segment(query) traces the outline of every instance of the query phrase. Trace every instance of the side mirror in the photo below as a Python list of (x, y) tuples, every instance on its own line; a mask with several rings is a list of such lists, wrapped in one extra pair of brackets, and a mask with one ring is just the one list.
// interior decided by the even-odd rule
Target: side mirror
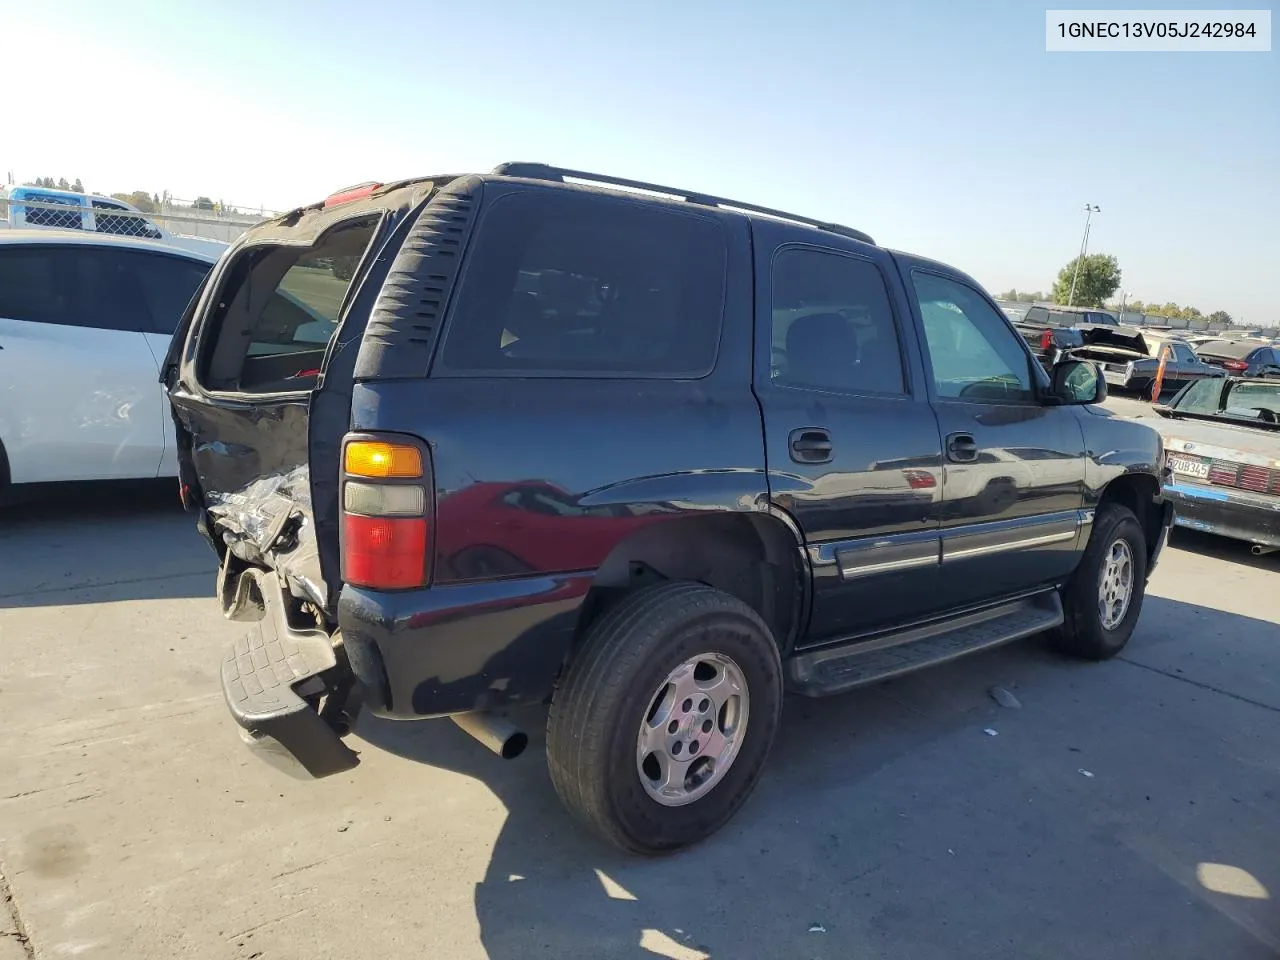
[(1061, 404), (1082, 405), (1100, 404), (1107, 396), (1107, 385), (1098, 367), (1089, 361), (1067, 359), (1054, 364), (1051, 372), (1052, 382), (1052, 394)]

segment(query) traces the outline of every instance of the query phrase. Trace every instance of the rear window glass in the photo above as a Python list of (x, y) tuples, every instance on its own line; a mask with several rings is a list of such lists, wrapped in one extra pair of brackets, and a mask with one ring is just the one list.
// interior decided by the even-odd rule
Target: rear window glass
[(1256, 349), (1256, 345), (1234, 341), (1218, 340), (1206, 342), (1200, 346), (1199, 351), (1202, 355), (1221, 356), (1240, 359), (1246, 357)]
[(211, 389), (258, 392), (306, 389), (315, 381), (327, 345), (337, 328), (341, 308), (353, 276), (338, 264), (358, 259), (372, 240), (379, 219), (375, 216), (362, 218), (329, 230), (312, 248), (262, 244), (244, 249), (226, 275), (218, 292), (217, 304), (202, 333), (200, 375), (203, 383)]
[(531, 192), (503, 196), (485, 215), (467, 258), (469, 262), (452, 313), (436, 373), (499, 375), (698, 377), (707, 374), (714, 365), (720, 335), (727, 254), (725, 235), (720, 223), (707, 217), (613, 198)]

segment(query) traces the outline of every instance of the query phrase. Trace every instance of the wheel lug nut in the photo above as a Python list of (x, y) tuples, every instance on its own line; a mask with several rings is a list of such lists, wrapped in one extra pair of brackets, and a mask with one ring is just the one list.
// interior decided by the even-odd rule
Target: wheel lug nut
[(679, 727), (679, 722), (673, 719), (668, 726), (668, 730), (670, 734), (675, 734)]
[(682, 751), (683, 744), (678, 741), (672, 745), (671, 750), (671, 754), (674, 756), (678, 756)]
[(699, 748), (699, 743), (696, 739), (691, 743), (689, 753), (697, 753)]
[(709, 700), (704, 698), (701, 701), (699, 705), (699, 712), (705, 712), (710, 708), (710, 704)]
[(708, 733), (711, 731), (713, 724), (711, 720), (707, 718), (702, 725), (702, 729), (704, 733)]
[(691, 699), (684, 699), (682, 706), (682, 712), (687, 713), (691, 711), (693, 703)]

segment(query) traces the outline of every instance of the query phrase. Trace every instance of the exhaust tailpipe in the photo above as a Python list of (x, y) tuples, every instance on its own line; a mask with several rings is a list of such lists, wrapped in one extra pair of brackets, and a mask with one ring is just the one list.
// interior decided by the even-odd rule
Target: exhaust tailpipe
[(1261, 556), (1266, 555), (1280, 551), (1280, 547), (1271, 546), (1259, 544), (1253, 544), (1251, 547), (1251, 551), (1254, 556)]
[(454, 723), (486, 747), (504, 759), (514, 759), (524, 751), (528, 743), (528, 736), (503, 717), (483, 712), (475, 712), (450, 716)]

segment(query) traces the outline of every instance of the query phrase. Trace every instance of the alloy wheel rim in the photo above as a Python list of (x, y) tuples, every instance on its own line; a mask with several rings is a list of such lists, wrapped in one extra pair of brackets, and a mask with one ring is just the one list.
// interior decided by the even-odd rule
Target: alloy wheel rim
[(706, 653), (691, 657), (672, 670), (651, 697), (637, 737), (636, 763), (640, 781), (648, 795), (662, 806), (675, 807), (690, 803), (707, 794), (727, 774), (740, 750), (747, 724), (750, 697), (743, 670), (729, 657), (718, 653)]
[(1104, 629), (1113, 630), (1123, 621), (1129, 609), (1133, 593), (1134, 566), (1132, 549), (1125, 539), (1117, 539), (1108, 548), (1099, 581), (1098, 601), (1100, 620)]

